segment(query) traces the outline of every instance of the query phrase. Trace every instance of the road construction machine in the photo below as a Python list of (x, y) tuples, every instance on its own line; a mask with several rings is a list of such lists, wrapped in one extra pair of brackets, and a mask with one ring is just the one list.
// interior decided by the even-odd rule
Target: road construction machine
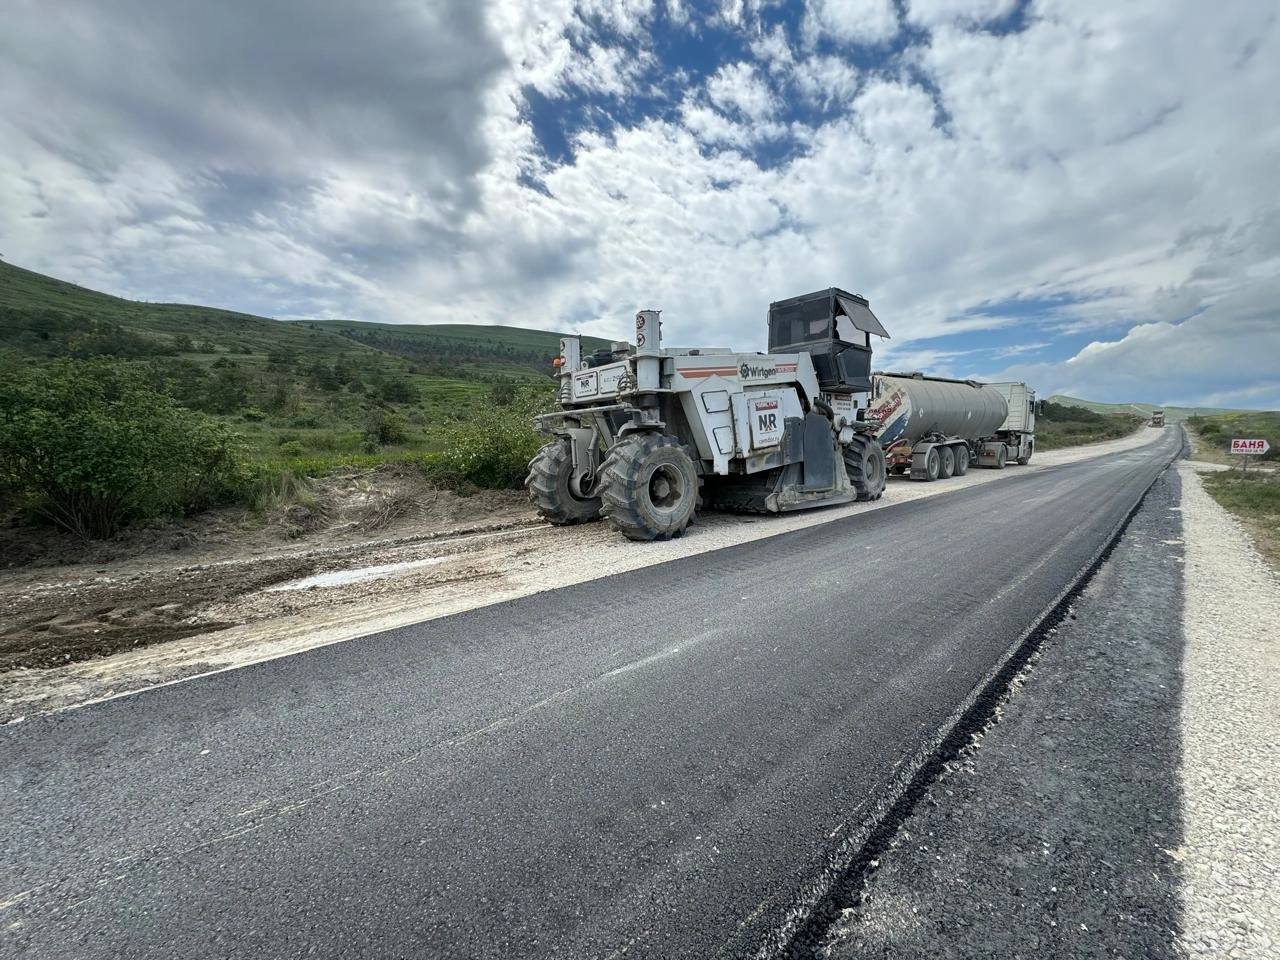
[(738, 353), (726, 348), (670, 348), (663, 346), (660, 311), (642, 309), (635, 317), (635, 343), (617, 343), (584, 356), (578, 336), (564, 336), (556, 363), (560, 381), (557, 411), (536, 418), (535, 426), (551, 439), (531, 461), (526, 484), (533, 505), (553, 524), (572, 524), (601, 517), (629, 539), (647, 541), (680, 536), (705, 500), (716, 507), (759, 512), (778, 512), (881, 497), (886, 482), (885, 457), (866, 412), (871, 386), (871, 336), (889, 337), (863, 296), (832, 288), (770, 304), (768, 319), (768, 353)]

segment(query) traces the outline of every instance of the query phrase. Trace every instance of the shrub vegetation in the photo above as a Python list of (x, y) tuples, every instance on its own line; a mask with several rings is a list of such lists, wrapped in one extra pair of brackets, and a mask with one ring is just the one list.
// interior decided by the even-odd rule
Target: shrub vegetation
[(109, 537), (128, 521), (180, 515), (241, 494), (250, 477), (240, 445), (229, 429), (209, 416), (182, 407), (175, 400), (152, 389), (140, 371), (110, 360), (60, 361), (13, 372), (0, 387), (0, 482), (10, 499), (31, 512), (83, 538)]

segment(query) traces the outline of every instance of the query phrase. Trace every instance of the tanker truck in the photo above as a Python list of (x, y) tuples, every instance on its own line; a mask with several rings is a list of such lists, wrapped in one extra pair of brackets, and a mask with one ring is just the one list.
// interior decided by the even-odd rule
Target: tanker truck
[(1002, 469), (1011, 461), (1028, 463), (1034, 447), (1034, 418), (1036, 409), (1034, 394), (1024, 383), (985, 384), (971, 380), (956, 380), (915, 373), (875, 373), (872, 379), (872, 395), (865, 419), (879, 423), (875, 435), (885, 452), (887, 469), (894, 474), (909, 474), (912, 479), (930, 481), (966, 474), (971, 464)]

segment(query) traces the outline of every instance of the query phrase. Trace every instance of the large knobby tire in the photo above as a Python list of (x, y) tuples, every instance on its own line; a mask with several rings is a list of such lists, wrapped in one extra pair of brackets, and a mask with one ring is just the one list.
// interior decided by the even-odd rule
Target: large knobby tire
[(1017, 458), (1017, 463), (1025, 466), (1030, 462), (1034, 449), (1033, 444), (1028, 444), (1026, 454)]
[(874, 438), (860, 434), (856, 434), (842, 452), (847, 476), (858, 501), (878, 500), (884, 492), (887, 476), (886, 462), (883, 450)]
[(590, 521), (600, 517), (601, 501), (598, 496), (580, 497), (571, 489), (572, 459), (568, 440), (557, 440), (543, 446), (530, 463), (530, 471), (525, 481), (530, 500), (541, 516), (553, 524), (568, 525)]
[(948, 446), (939, 447), (939, 479), (949, 479), (955, 474), (955, 454), (953, 448)]
[(626, 437), (611, 447), (602, 467), (599, 488), (602, 515), (612, 527), (630, 539), (642, 541), (665, 540), (680, 536), (695, 517), (700, 501), (700, 478), (693, 460), (677, 438), (659, 434), (639, 434)]
[(970, 455), (967, 446), (960, 444), (953, 447), (955, 459), (955, 466), (954, 475), (958, 477), (967, 474), (970, 463)]

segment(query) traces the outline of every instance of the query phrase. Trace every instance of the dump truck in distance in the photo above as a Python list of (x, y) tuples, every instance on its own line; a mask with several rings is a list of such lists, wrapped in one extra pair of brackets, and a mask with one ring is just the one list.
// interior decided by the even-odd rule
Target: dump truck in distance
[(1150, 424), (1153, 427), (1163, 427), (1165, 424), (1165, 412), (1161, 409), (1157, 409), (1152, 412)]
[(918, 372), (874, 374), (872, 396), (866, 417), (879, 423), (876, 437), (886, 452), (886, 463), (891, 474), (909, 474), (912, 479), (930, 481), (964, 475), (973, 464), (1003, 469), (1009, 462), (1029, 463), (1034, 447), (1035, 394), (1023, 383), (986, 384), (975, 381), (926, 376)]

